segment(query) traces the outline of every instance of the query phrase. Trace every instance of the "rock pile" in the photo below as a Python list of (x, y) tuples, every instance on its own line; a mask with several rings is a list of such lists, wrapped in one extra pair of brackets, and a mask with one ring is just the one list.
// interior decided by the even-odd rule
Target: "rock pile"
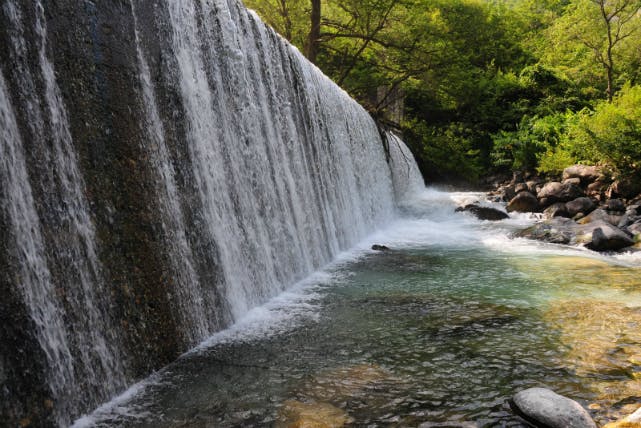
[(641, 184), (628, 180), (611, 180), (599, 166), (574, 165), (564, 170), (561, 181), (545, 181), (539, 178), (515, 173), (513, 179), (498, 186), (490, 195), (495, 202), (507, 202), (507, 212), (536, 213), (543, 213), (544, 221), (521, 232), (519, 236), (551, 242), (567, 244), (582, 244), (595, 251), (615, 251), (632, 246), (641, 241)]

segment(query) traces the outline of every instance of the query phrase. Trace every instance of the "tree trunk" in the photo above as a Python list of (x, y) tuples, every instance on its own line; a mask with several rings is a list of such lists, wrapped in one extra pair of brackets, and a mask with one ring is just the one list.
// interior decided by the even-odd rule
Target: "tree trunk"
[(311, 23), (310, 30), (306, 44), (305, 55), (312, 63), (316, 63), (316, 58), (318, 53), (320, 40), (321, 20), (321, 0), (311, 0)]

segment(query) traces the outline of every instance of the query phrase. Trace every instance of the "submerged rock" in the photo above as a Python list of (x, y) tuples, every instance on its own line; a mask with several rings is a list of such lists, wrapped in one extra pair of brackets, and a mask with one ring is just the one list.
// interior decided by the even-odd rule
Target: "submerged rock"
[(278, 420), (274, 427), (281, 428), (339, 428), (353, 422), (353, 419), (343, 410), (331, 404), (323, 402), (304, 402), (293, 400), (289, 400), (284, 403), (280, 410)]
[(495, 208), (482, 206), (474, 204), (468, 204), (467, 206), (461, 207), (456, 208), (455, 212), (469, 212), (475, 215), (478, 219), (482, 220), (486, 220), (495, 221), (504, 219), (509, 218), (509, 215), (503, 211)]
[(603, 426), (603, 428), (641, 428), (641, 408), (638, 408), (635, 412), (621, 420), (608, 424)]
[(553, 219), (538, 223), (516, 234), (517, 237), (521, 237), (559, 244), (568, 244), (572, 242), (575, 235), (574, 227), (577, 225), (572, 220), (561, 217), (555, 217)]
[(512, 403), (516, 411), (527, 420), (539, 427), (552, 428), (598, 428), (587, 411), (577, 402), (545, 388), (530, 388), (516, 394), (513, 398)]

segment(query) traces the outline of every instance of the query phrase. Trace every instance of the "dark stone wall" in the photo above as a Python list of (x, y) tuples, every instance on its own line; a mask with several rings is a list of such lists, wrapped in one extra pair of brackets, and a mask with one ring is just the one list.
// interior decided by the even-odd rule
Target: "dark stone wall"
[(53, 19), (48, 23), (55, 69), (63, 78), (58, 81), (66, 103), (72, 133), (83, 171), (89, 201), (93, 211), (105, 274), (113, 296), (115, 316), (122, 328), (131, 378), (139, 378), (175, 359), (185, 348), (186, 344), (175, 318), (170, 301), (173, 289), (172, 276), (167, 270), (167, 249), (163, 244), (153, 173), (143, 150), (145, 139), (141, 127), (141, 111), (133, 19), (128, 1), (80, 2), (71, 0), (52, 3), (49, 10)]

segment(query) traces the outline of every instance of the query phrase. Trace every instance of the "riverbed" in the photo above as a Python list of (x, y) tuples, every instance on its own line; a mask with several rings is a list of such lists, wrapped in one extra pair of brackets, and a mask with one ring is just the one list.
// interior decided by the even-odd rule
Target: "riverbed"
[[(338, 260), (247, 315), (230, 329), (220, 332), (170, 366), (138, 384), (119, 397), (76, 422), (76, 426), (125, 427), (375, 426), (467, 427), (522, 426), (523, 422), (511, 412), (507, 400), (521, 389), (541, 385), (581, 402), (601, 424), (627, 413), (641, 398), (641, 257), (632, 253), (603, 255), (584, 249), (511, 238), (512, 233), (535, 222), (535, 217), (524, 215), (498, 222), (483, 222), (453, 209), (465, 203), (483, 200), (483, 194), (427, 189), (404, 202), (398, 220), (340, 256)], [(390, 251), (371, 251), (371, 244), (387, 245)]]

